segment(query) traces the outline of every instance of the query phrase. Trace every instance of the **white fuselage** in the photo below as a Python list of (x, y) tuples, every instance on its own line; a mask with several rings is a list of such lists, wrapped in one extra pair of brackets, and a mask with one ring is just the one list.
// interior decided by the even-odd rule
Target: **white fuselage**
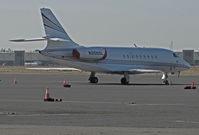
[[(174, 52), (166, 49), (154, 48), (132, 48), (112, 47), (89, 47), (87, 48), (93, 50), (106, 49), (107, 53), (107, 55), (105, 59), (100, 60), (76, 59), (76, 58), (72, 56), (72, 50), (74, 49), (69, 49), (63, 50), (65, 49), (50, 50), (46, 49), (40, 52), (42, 54), (48, 56), (52, 58), (57, 62), (68, 66), (77, 68), (82, 70), (94, 72), (115, 73), (122, 74), (125, 72), (132, 73), (130, 74), (135, 74), (140, 73), (133, 70), (131, 69), (140, 69), (159, 70), (166, 73), (173, 72), (175, 72), (187, 69), (190, 65), (185, 61), (181, 58), (177, 56)], [(93, 54), (91, 54), (91, 57), (93, 57)], [(83, 47), (81, 48), (85, 48), (87, 47)]]

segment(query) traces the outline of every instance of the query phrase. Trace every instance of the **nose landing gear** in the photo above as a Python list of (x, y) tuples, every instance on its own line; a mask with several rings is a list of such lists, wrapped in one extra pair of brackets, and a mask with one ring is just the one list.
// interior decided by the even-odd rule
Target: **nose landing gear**
[(168, 78), (168, 74), (167, 73), (163, 73), (162, 80), (164, 81), (162, 83), (166, 85), (169, 85), (169, 81), (167, 80)]

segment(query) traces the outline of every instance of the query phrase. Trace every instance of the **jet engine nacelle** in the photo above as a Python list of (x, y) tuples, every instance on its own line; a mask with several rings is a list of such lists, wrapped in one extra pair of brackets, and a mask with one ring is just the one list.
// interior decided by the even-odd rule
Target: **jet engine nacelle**
[(90, 60), (94, 61), (103, 60), (107, 57), (107, 50), (104, 48), (95, 48), (91, 47), (93, 48), (79, 48), (73, 49), (72, 54), (73, 57), (77, 59), (84, 60)]

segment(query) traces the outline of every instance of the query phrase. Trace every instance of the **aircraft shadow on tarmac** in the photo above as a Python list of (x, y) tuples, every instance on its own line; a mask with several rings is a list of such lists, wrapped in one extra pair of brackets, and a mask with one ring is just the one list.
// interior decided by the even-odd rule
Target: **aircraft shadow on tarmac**
[[(132, 84), (124, 85), (125, 86), (166, 86), (168, 85), (157, 83), (130, 83)], [(99, 84), (95, 84), (98, 85), (123, 85), (119, 83), (97, 83)], [(172, 84), (172, 85), (176, 86), (180, 86), (183, 85), (181, 86), (187, 85), (191, 85), (189, 84), (183, 84), (175, 83), (177, 84)]]

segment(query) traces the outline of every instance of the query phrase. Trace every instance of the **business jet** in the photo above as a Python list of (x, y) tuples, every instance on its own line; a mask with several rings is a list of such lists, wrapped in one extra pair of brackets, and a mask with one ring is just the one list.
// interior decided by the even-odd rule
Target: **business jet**
[(163, 73), (162, 79), (164, 84), (168, 84), (168, 73), (180, 73), (180, 71), (185, 70), (190, 68), (190, 65), (184, 60), (176, 55), (173, 51), (165, 49), (159, 48), (152, 48), (130, 47), (108, 47), (104, 46), (100, 47), (86, 47), (78, 44), (73, 41), (66, 32), (53, 13), (50, 9), (46, 8), (41, 8), (41, 14), (46, 35), (41, 38), (25, 39), (21, 39), (9, 40), (16, 42), (41, 41), (47, 41), (47, 45), (44, 50), (39, 50), (39, 53), (46, 56), (59, 63), (67, 65), (67, 66), (91, 72), (89, 79), (90, 83), (98, 83), (98, 78), (96, 77), (96, 73), (102, 73), (119, 74), (124, 76), (121, 79), (121, 84), (127, 85), (130, 81), (129, 76), (130, 74), (153, 73)]

